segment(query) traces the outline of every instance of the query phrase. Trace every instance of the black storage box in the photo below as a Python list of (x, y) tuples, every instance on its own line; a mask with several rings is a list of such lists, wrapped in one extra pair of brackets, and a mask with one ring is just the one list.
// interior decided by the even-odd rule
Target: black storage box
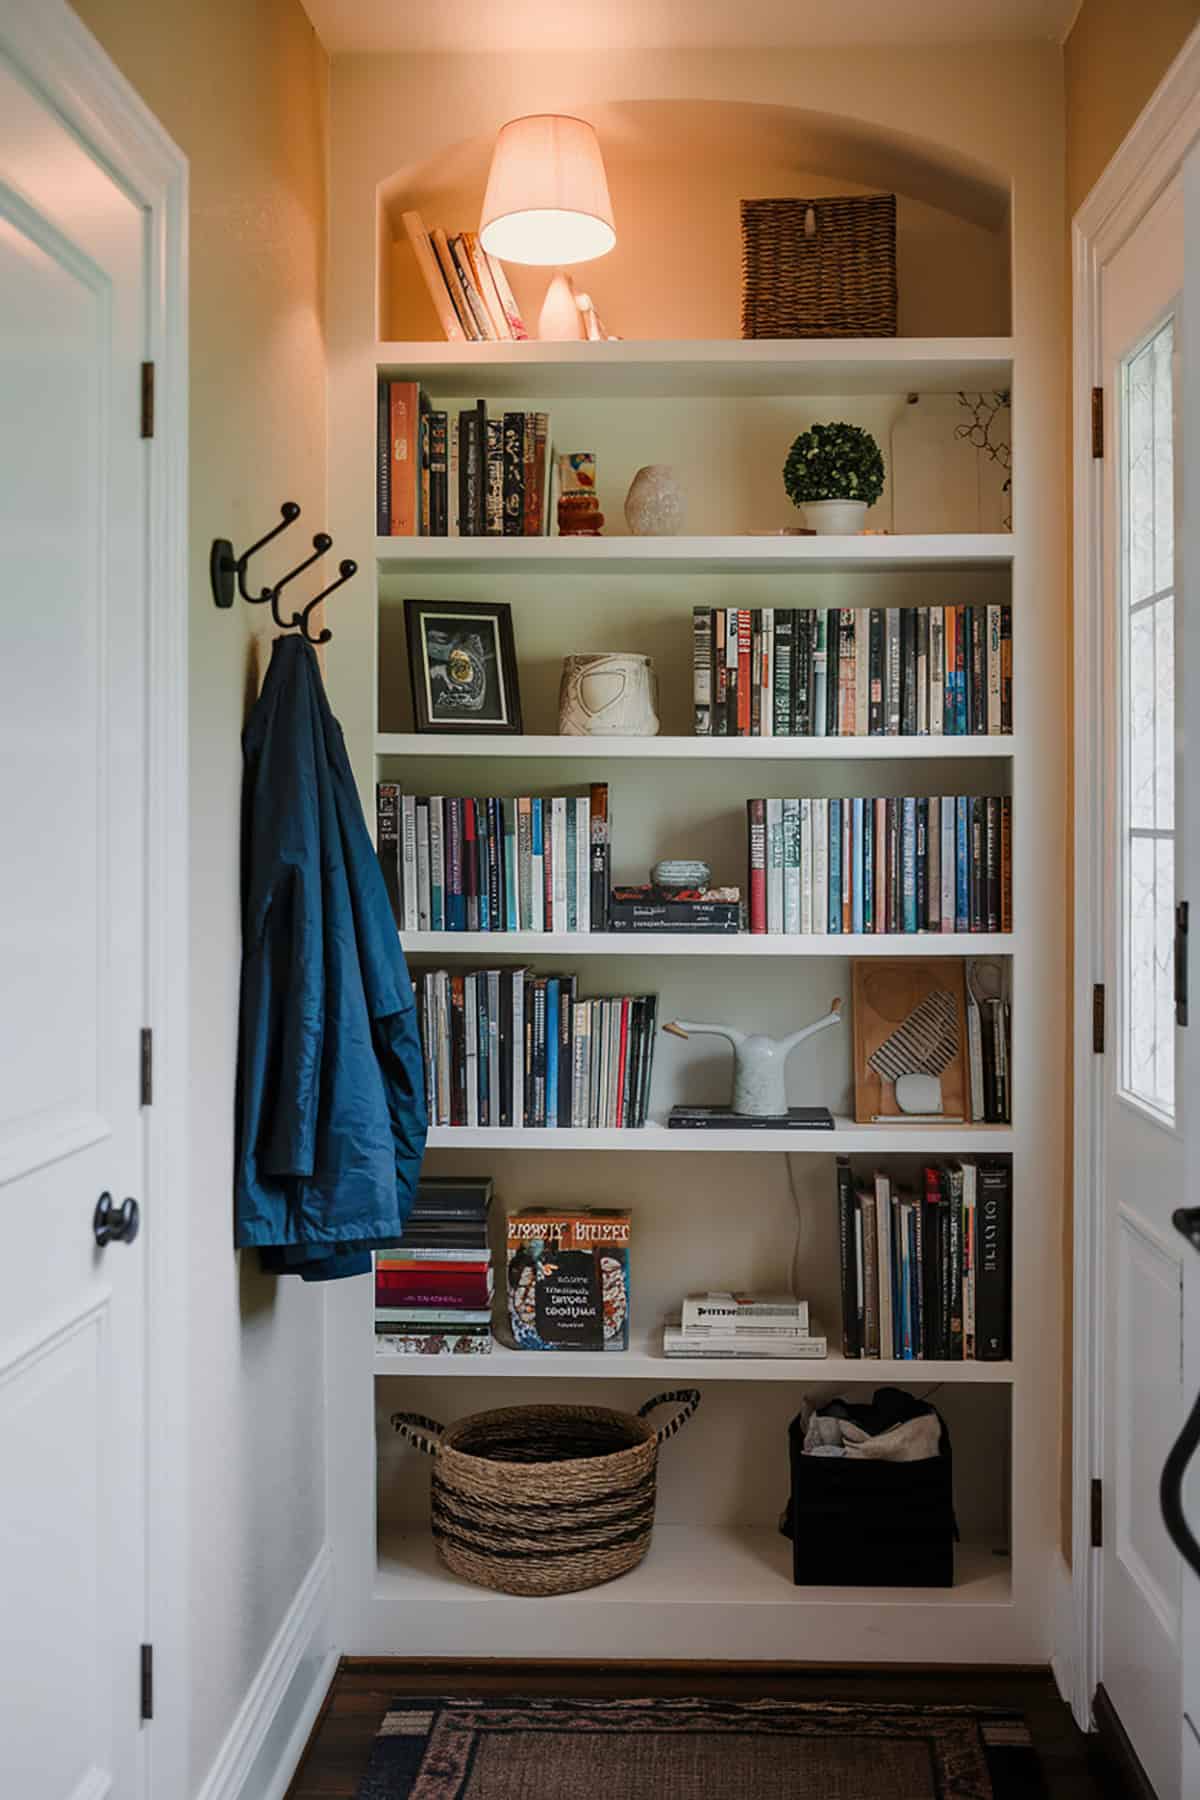
[(804, 1423), (798, 1415), (789, 1429), (791, 1497), (788, 1513), (793, 1544), (793, 1578), (795, 1585), (893, 1587), (952, 1587), (954, 1583), (954, 1545), (957, 1535), (953, 1504), (952, 1460), (948, 1430), (938, 1414), (941, 1428), (939, 1455), (913, 1462), (803, 1455)]

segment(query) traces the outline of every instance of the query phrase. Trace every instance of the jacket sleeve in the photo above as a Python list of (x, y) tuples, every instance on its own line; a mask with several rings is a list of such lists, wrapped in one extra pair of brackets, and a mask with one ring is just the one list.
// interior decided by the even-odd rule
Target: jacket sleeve
[(377, 1055), (386, 1089), (396, 1160), (397, 1206), (403, 1220), (409, 1214), (423, 1158), (427, 1133), (427, 1118), (423, 1064), (416, 1009), (412, 1004), (373, 1023)]

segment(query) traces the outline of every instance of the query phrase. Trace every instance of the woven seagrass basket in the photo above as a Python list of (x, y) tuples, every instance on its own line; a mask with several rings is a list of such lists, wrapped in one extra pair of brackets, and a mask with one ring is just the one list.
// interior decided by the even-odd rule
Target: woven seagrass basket
[[(534, 1596), (561, 1594), (601, 1584), (634, 1568), (649, 1548), (654, 1516), (657, 1452), (693, 1414), (701, 1399), (698, 1389), (666, 1392), (645, 1403), (636, 1416), (605, 1408), (549, 1405), (499, 1409), (468, 1416), (447, 1427), (415, 1413), (394, 1413), (390, 1422), (400, 1435), (435, 1459), (432, 1480), (432, 1528), (439, 1555), (448, 1568), (472, 1582), (502, 1592)], [(652, 1409), (673, 1402), (678, 1410), (656, 1431), (646, 1420)]]
[(746, 200), (741, 201), (743, 294), (742, 333), (744, 339), (791, 338), (888, 337), (897, 334), (896, 195), (878, 195)]

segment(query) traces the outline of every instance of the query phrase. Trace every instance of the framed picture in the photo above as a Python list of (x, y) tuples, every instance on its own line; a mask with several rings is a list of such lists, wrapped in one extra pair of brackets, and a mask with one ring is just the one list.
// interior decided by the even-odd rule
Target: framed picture
[(407, 599), (405, 613), (415, 727), (418, 732), (456, 732), (486, 734), (521, 734), (522, 726), (511, 610), (505, 603), (441, 602)]
[(919, 1121), (969, 1124), (971, 1111), (968, 1088), (964, 968), (961, 958), (856, 959), (852, 966), (855, 1115), (857, 1123)]

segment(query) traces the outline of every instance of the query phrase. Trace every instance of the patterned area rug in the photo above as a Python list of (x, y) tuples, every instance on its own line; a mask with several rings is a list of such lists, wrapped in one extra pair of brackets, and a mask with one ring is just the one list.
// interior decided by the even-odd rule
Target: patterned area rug
[(721, 1800), (1038, 1800), (1045, 1792), (1027, 1727), (1020, 1715), (962, 1707), (691, 1699), (600, 1700), (482, 1699), (394, 1699), (381, 1726), (357, 1800)]

